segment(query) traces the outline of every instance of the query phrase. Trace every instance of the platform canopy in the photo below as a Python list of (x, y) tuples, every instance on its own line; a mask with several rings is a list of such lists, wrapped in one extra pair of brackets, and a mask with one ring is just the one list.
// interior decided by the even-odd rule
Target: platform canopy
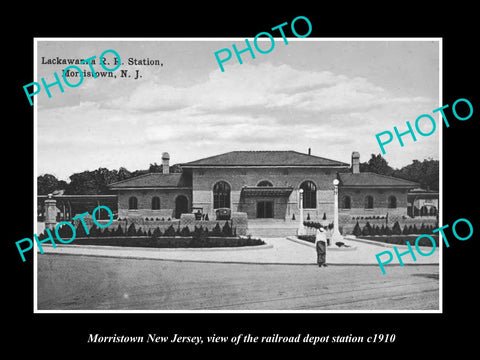
[(292, 186), (281, 187), (267, 186), (243, 186), (242, 189), (241, 195), (247, 197), (258, 197), (262, 196), (275, 197), (285, 197), (290, 195), (293, 190)]

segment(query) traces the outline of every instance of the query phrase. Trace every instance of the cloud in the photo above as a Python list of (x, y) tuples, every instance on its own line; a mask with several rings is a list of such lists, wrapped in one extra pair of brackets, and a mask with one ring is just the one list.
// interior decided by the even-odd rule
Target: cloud
[[(199, 157), (235, 149), (262, 149), (269, 150), (314, 148), (319, 155), (347, 162), (353, 148), (365, 154), (380, 152), (373, 136), (380, 132), (398, 126), (400, 130), (407, 120), (413, 123), (420, 114), (429, 113), (436, 108), (437, 100), (419, 96), (399, 96), (363, 77), (350, 77), (328, 71), (310, 71), (294, 68), (288, 65), (275, 65), (265, 62), (232, 66), (224, 73), (217, 69), (209, 73), (203, 82), (193, 79), (190, 86), (174, 86), (163, 82), (161, 77), (152, 77), (120, 91), (114, 80), (101, 90), (101, 96), (95, 99), (94, 93), (75, 105), (39, 109), (38, 132), (39, 145), (49, 149), (49, 156), (60, 156), (62, 146), (71, 146), (80, 157), (84, 155), (98, 163), (98, 155), (113, 166), (125, 164), (119, 160), (128, 158), (129, 164), (140, 164), (135, 168), (141, 168), (158, 158), (151, 154), (169, 151), (183, 161), (192, 161)], [(423, 153), (435, 152), (439, 137), (433, 136), (409, 146), (408, 155), (422, 147)], [(117, 96), (106, 95), (111, 87)], [(41, 153), (47, 159), (47, 150)]]

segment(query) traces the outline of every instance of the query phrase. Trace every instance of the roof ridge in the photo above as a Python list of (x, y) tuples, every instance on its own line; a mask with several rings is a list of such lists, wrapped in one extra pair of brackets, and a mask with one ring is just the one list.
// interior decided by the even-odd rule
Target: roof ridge
[(375, 173), (370, 171), (371, 172), (363, 172), (363, 174), (373, 174), (387, 178), (391, 178), (408, 182), (413, 183), (420, 184), (417, 182), (413, 182), (415, 181), (408, 180), (398, 177), (387, 175)]
[(142, 178), (149, 176), (158, 175), (180, 175), (183, 173), (170, 173), (166, 174), (157, 172), (148, 172), (150, 173), (143, 174), (136, 176), (131, 177), (127, 179), (122, 180), (112, 183), (106, 185), (109, 186), (120, 184), (125, 182), (130, 181), (133, 179), (137, 179)]

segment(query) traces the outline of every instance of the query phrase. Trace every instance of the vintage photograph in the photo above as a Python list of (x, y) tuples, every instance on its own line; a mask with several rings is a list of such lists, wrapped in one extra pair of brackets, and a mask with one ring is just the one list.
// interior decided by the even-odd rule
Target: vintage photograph
[[(276, 34), (274, 44), (268, 38), (151, 38), (35, 38), (35, 95), (25, 100), (34, 102), (36, 229), (41, 246), (34, 246), (34, 311), (40, 312), (441, 312), (442, 238), (432, 231), (442, 226), (440, 173), (442, 122), (440, 114), (442, 78), (441, 38), (288, 38), (288, 44)], [(232, 55), (219, 66), (217, 54), (222, 49), (221, 58)]]

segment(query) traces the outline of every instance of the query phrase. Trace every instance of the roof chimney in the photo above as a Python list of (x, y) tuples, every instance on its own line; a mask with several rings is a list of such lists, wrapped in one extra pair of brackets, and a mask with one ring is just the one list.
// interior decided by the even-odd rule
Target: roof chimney
[(169, 174), (169, 161), (170, 157), (168, 153), (167, 152), (163, 152), (165, 153), (162, 153), (162, 169), (163, 174)]
[(353, 174), (357, 174), (360, 173), (360, 156), (359, 152), (354, 151), (353, 153), (352, 151), (352, 172)]
[(311, 148), (308, 148), (308, 155), (311, 155)]

